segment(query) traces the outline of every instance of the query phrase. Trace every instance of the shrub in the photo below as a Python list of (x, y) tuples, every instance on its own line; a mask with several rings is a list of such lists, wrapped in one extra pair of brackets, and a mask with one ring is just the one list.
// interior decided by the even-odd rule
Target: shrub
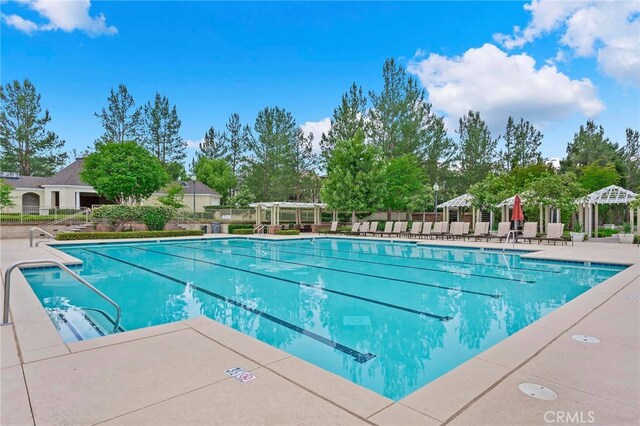
[(278, 230), (276, 231), (276, 235), (299, 235), (300, 233), (300, 231), (295, 229), (289, 229), (285, 230)]
[(232, 231), (229, 233), (236, 235), (248, 235), (253, 234), (253, 229), (245, 228), (237, 228)]
[(254, 224), (244, 223), (237, 223), (233, 224), (229, 224), (228, 227), (228, 232), (231, 234), (236, 233), (233, 231), (240, 229), (248, 229), (253, 230)]
[(609, 237), (611, 236), (619, 233), (619, 230), (617, 229), (605, 228), (599, 228), (598, 231), (598, 236), (601, 237)]
[(117, 232), (67, 232), (61, 233), (56, 236), (56, 240), (61, 241), (97, 239), (120, 239), (143, 238), (175, 237), (188, 236), (203, 236), (203, 230), (176, 230), (174, 231), (139, 231)]
[(95, 210), (92, 215), (92, 221), (99, 222), (103, 221), (107, 223), (112, 231), (114, 231), (121, 227), (124, 223), (134, 221), (144, 223), (147, 227), (149, 231), (161, 231), (169, 220), (173, 217), (174, 209), (164, 206), (139, 206), (117, 205), (108, 205)]

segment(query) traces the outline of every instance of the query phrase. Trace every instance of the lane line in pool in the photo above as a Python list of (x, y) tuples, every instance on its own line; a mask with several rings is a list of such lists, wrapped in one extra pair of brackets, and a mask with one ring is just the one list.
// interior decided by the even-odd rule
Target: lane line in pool
[(179, 279), (150, 269), (115, 257), (87, 249), (82, 249), (96, 255), (111, 259), (172, 281), (201, 292), (215, 298), (238, 307), (304, 335), (353, 357), (356, 362), (360, 363), (364, 363), (377, 356), (373, 354), (360, 352), (325, 337), (319, 335), (294, 324), (288, 322), (258, 309), (253, 308), (235, 300)]
[[(457, 272), (416, 266), (391, 264), (381, 262), (377, 262), (360, 259), (349, 259), (332, 256), (310, 254), (280, 250), (278, 245), (274, 245), (278, 248), (278, 253), (284, 253), (293, 254), (311, 257), (330, 259), (335, 259), (341, 261), (360, 263), (364, 263), (411, 269), (431, 271), (452, 274), (458, 274)], [(473, 273), (461, 273), (461, 274), (478, 277), (509, 281), (522, 282), (530, 284), (536, 283), (534, 280), (518, 279), (513, 278), (492, 276)], [(251, 250), (255, 250), (255, 248), (235, 245), (234, 247)], [(388, 256), (390, 257), (401, 258), (396, 256)], [(174, 244), (172, 245), (182, 246), (178, 244)], [(307, 249), (302, 247), (300, 248)]]
[[(282, 246), (299, 248), (307, 250), (313, 250), (339, 252), (359, 255), (359, 254), (372, 256), (400, 258), (401, 259), (418, 260), (428, 262), (438, 262), (454, 264), (464, 264), (476, 266), (484, 266), (494, 268), (513, 270), (520, 270), (558, 274), (561, 272), (547, 269), (515, 267), (511, 267), (503, 265), (495, 265), (476, 263), (472, 262), (458, 261), (424, 258), (417, 258), (407, 257), (376, 253), (358, 252), (350, 250), (329, 249), (321, 248), (302, 247), (298, 244), (281, 244), (281, 243), (274, 246), (280, 247)], [(431, 249), (431, 247), (410, 246), (410, 248), (421, 248)], [(276, 241), (265, 241), (263, 240), (259, 242), (270, 243), (276, 243)], [(494, 254), (502, 254), (500, 253), (487, 251), (483, 253)], [(477, 252), (470, 250), (461, 250), (459, 251), (472, 252)], [(241, 242), (228, 239), (228, 242)], [(215, 242), (212, 240), (208, 240), (205, 242)]]
[[(429, 284), (415, 281), (381, 276), (359, 272), (350, 271), (327, 267), (306, 264), (288, 261), (269, 259), (270, 261), (290, 264), (314, 268), (349, 274), (400, 282), (417, 285), (442, 289), (494, 298), (499, 298), (503, 296), (499, 294), (492, 294), (470, 290), (460, 289), (433, 284)], [(250, 257), (256, 259), (264, 259), (255, 255), (245, 255), (237, 253), (227, 253), (210, 249), (195, 248), (187, 246), (182, 246), (182, 247), (195, 250), (208, 251), (223, 254), (227, 254), (244, 257)], [(262, 275), (273, 278), (280, 279), (282, 278), (251, 271), (247, 271), (242, 269), (220, 264), (208, 262), (212, 264), (245, 272)], [(166, 253), (154, 251), (157, 253), (168, 254)], [(185, 258), (189, 260), (194, 260), (190, 258)], [(174, 245), (171, 245), (181, 247), (180, 245)], [(144, 251), (148, 249), (140, 249)]]
[[(163, 252), (132, 246), (128, 247), (164, 255), (217, 266), (229, 269), (263, 277), (318, 290), (360, 300), (411, 313), (436, 319), (445, 322), (454, 318), (447, 316), (443, 316), (427, 312), (401, 306), (385, 302), (335, 290), (289, 279), (279, 277), (254, 271), (250, 271), (232, 266), (220, 264), (205, 260), (192, 258), (175, 254)], [(191, 249), (191, 247), (184, 247)]]

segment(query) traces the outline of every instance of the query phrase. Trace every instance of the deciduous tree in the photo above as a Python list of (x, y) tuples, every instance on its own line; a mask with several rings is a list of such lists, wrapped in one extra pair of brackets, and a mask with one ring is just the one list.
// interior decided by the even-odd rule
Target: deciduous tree
[(11, 195), (12, 190), (12, 186), (7, 183), (4, 179), (0, 179), (0, 211), (4, 210), (4, 208), (14, 206), (15, 204)]
[(41, 98), (35, 87), (29, 80), (25, 79), (22, 83), (17, 80), (0, 87), (0, 146), (1, 150), (0, 167), (1, 171), (15, 172), (21, 175), (49, 176), (65, 163), (68, 155), (62, 151), (65, 142), (59, 138), (57, 134), (46, 129), (51, 119), (48, 109), (43, 112), (40, 104)]
[[(384, 206), (388, 212), (393, 211), (406, 211), (410, 210), (409, 206), (413, 195), (424, 191), (428, 181), (426, 174), (420, 165), (417, 158), (413, 155), (408, 154), (399, 157), (393, 158), (387, 162), (384, 175), (385, 187)], [(391, 219), (389, 214), (388, 219)]]
[(170, 179), (159, 160), (136, 142), (130, 141), (128, 142), (99, 144), (95, 152), (91, 153), (84, 159), (83, 168), (80, 174), (82, 181), (93, 187), (99, 195), (119, 204), (129, 204), (142, 201), (167, 184)]
[(230, 196), (231, 192), (236, 186), (237, 182), (230, 166), (224, 159), (211, 159), (202, 157), (194, 163), (194, 172), (198, 180), (202, 182), (219, 193), (223, 199), (223, 203), (227, 202)]

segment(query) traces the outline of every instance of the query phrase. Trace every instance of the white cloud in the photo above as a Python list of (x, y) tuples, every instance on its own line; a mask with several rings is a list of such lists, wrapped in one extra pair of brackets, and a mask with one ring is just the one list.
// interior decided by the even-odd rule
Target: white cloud
[(306, 136), (312, 134), (314, 138), (313, 141), (313, 153), (320, 153), (320, 143), (321, 137), (323, 133), (328, 133), (331, 127), (331, 121), (329, 117), (327, 117), (319, 121), (310, 121), (306, 122), (300, 126)]
[(188, 139), (184, 141), (186, 144), (187, 149), (197, 150), (199, 147), (200, 143), (204, 142), (204, 140), (203, 138), (197, 141), (191, 140)]
[(32, 21), (25, 19), (18, 15), (12, 14), (14, 15), (8, 15), (2, 14), (2, 19), (6, 24), (26, 33), (31, 34), (39, 28), (36, 23)]
[(90, 0), (20, 0), (19, 2), (40, 15), (44, 22), (38, 23), (27, 20), (17, 15), (3, 16), (4, 21), (8, 24), (20, 30), (30, 34), (36, 31), (53, 31), (58, 30), (66, 32), (72, 32), (76, 30), (82, 31), (92, 37), (103, 35), (113, 35), (117, 33), (117, 27), (106, 24), (106, 19), (104, 15), (90, 16), (90, 10), (91, 4)]
[(426, 59), (415, 59), (409, 63), (408, 71), (417, 76), (428, 92), (429, 100), (436, 109), (447, 113), (448, 128), (456, 128), (457, 119), (471, 110), (479, 111), (487, 123), (493, 131), (502, 131), (508, 116), (522, 117), (543, 128), (545, 123), (564, 119), (576, 113), (580, 113), (587, 117), (594, 117), (602, 111), (604, 106), (598, 97), (594, 86), (589, 79), (573, 80), (551, 65), (547, 65), (537, 68), (534, 58), (526, 54), (509, 55), (492, 44), (486, 44), (479, 48), (470, 49), (460, 57), (447, 57), (431, 53)]
[(640, 1), (584, 1), (580, 2), (535, 0), (524, 6), (532, 15), (530, 23), (523, 29), (514, 26), (514, 35), (495, 34), (494, 38), (508, 49), (520, 48), (538, 38), (556, 31), (561, 31), (560, 44), (568, 48), (576, 57), (595, 57), (602, 72), (622, 84), (640, 87)]

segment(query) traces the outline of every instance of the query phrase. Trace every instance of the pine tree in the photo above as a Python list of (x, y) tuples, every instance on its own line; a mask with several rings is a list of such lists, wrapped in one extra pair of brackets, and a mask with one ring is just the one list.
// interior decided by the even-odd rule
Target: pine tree
[(94, 113), (100, 120), (105, 133), (96, 141), (96, 145), (108, 142), (115, 142), (120, 143), (128, 141), (135, 141), (141, 144), (142, 109), (135, 108), (135, 101), (124, 84), (120, 84), (116, 93), (112, 87), (108, 99), (107, 97), (108, 105), (106, 110), (104, 107), (100, 113)]
[(348, 140), (352, 138), (358, 130), (364, 131), (365, 123), (367, 100), (363, 93), (363, 89), (354, 82), (347, 92), (342, 95), (340, 106), (334, 109), (331, 121), (331, 127), (327, 134), (323, 133), (320, 142), (320, 146), (322, 154), (322, 161), (326, 164), (332, 150), (337, 142), (341, 140)]
[(456, 146), (452, 138), (448, 136), (443, 118), (431, 113), (425, 127), (424, 138), (421, 144), (417, 157), (421, 160), (430, 182), (434, 183), (446, 181), (450, 177), (453, 164), (456, 159)]
[(626, 188), (638, 192), (640, 191), (640, 132), (627, 127), (626, 132), (626, 143), (623, 151), (624, 153), (624, 161), (626, 168), (625, 181)]
[(459, 144), (458, 157), (459, 169), (461, 177), (461, 185), (463, 190), (467, 188), (471, 185), (480, 181), (492, 170), (495, 162), (497, 143), (498, 139), (493, 139), (487, 125), (482, 119), (479, 112), (469, 111), (469, 113), (459, 119), (459, 127), (458, 131), (460, 140)]
[(232, 113), (226, 125), (226, 132), (224, 132), (222, 139), (226, 148), (225, 158), (230, 165), (234, 175), (238, 179), (241, 170), (246, 161), (246, 152), (251, 141), (252, 136), (250, 127), (248, 125), (242, 126), (239, 114)]
[(295, 191), (295, 200), (300, 202), (303, 201), (313, 201), (314, 187), (317, 183), (317, 176), (313, 173), (318, 161), (318, 157), (313, 152), (313, 135), (305, 136), (301, 128), (298, 127), (296, 147), (293, 162), (296, 176)]
[(149, 102), (144, 106), (144, 122), (143, 145), (165, 166), (171, 163), (182, 162), (186, 156), (186, 144), (180, 135), (181, 121), (178, 116), (176, 107), (170, 105), (167, 97), (156, 93), (153, 103)]
[(196, 155), (198, 158), (203, 157), (211, 159), (226, 159), (227, 153), (227, 148), (224, 142), (224, 138), (223, 133), (215, 130), (214, 127), (210, 127), (208, 131), (205, 134), (203, 140), (199, 145), (199, 150)]
[(574, 134), (574, 140), (568, 143), (566, 152), (567, 156), (562, 162), (562, 167), (567, 171), (574, 171), (580, 167), (595, 164), (601, 166), (605, 166), (610, 163), (616, 164), (616, 168), (620, 171), (621, 165), (621, 158), (618, 145), (612, 142), (605, 136), (603, 127), (596, 125), (594, 121), (590, 120), (584, 125), (581, 125), (578, 132)]
[(542, 133), (535, 128), (531, 123), (521, 118), (519, 123), (516, 124), (511, 116), (507, 120), (506, 130), (504, 135), (505, 145), (505, 149), (501, 155), (504, 166), (507, 171), (510, 171), (517, 167), (524, 167), (542, 162), (542, 156), (540, 151), (540, 147), (543, 137)]
[(41, 98), (35, 87), (29, 80), (25, 79), (22, 83), (17, 80), (0, 87), (0, 146), (2, 154), (0, 158), (0, 171), (14, 172), (24, 175), (49, 176), (65, 163), (67, 156), (62, 150), (65, 142), (59, 138), (57, 134), (46, 129), (51, 120), (48, 109), (43, 112), (40, 104)]
[(369, 112), (368, 135), (372, 144), (380, 150), (385, 158), (390, 158), (407, 154), (419, 154), (426, 139), (426, 126), (431, 116), (430, 106), (425, 100), (425, 91), (419, 87), (417, 82), (412, 76), (408, 76), (404, 68), (396, 63), (392, 58), (386, 61), (383, 68), (384, 87), (379, 95), (372, 91), (368, 94), (372, 103), (372, 107)]

